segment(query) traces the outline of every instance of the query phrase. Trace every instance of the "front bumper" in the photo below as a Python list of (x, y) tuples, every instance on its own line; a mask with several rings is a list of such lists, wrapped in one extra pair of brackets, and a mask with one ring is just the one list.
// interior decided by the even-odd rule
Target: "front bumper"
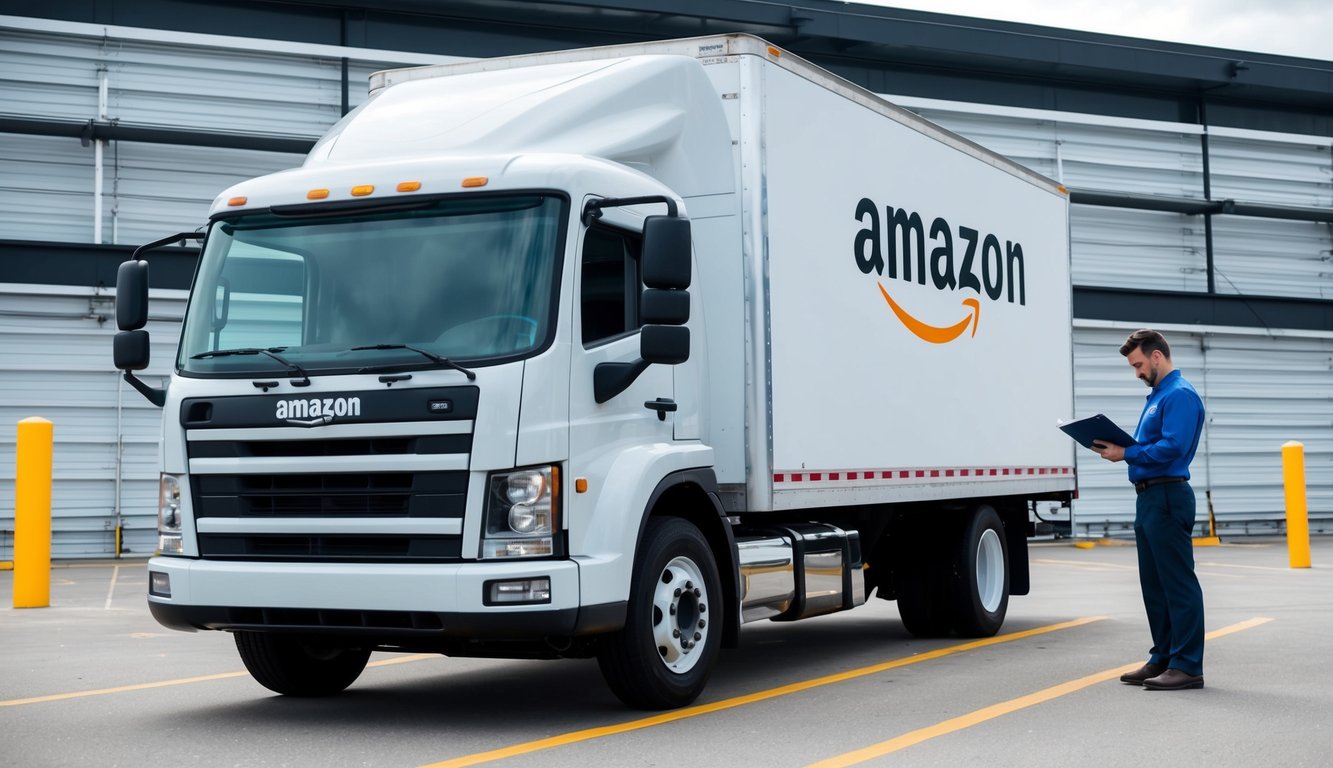
[[(150, 611), (162, 626), (182, 630), (233, 630), (317, 632), (385, 638), (533, 638), (592, 634), (616, 630), (624, 624), (624, 603), (580, 606), (579, 565), (572, 561), (540, 561), (439, 564), (383, 564), (224, 562), (158, 556), (149, 561), (149, 573), (165, 573), (170, 579), (171, 596), (148, 595)], [(493, 606), (484, 605), (484, 591), (489, 581), (531, 578), (550, 578), (551, 596), (549, 603)]]

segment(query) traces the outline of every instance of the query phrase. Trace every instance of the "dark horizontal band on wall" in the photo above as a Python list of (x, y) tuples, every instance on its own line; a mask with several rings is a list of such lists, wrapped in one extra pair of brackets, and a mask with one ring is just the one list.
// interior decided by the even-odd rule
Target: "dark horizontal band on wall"
[(44, 119), (9, 116), (0, 116), (0, 133), (54, 136), (77, 138), (86, 146), (93, 140), (119, 141), (241, 149), (299, 154), (306, 154), (316, 142), (313, 138), (196, 130), (126, 124), (91, 120), (85, 121)]
[(1156, 291), (1077, 286), (1073, 290), (1073, 315), (1079, 319), (1127, 321), (1144, 324), (1210, 325), (1253, 328), (1329, 331), (1333, 329), (1333, 300)]
[(1070, 190), (1070, 202), (1075, 204), (1180, 213), (1190, 215), (1215, 214), (1321, 222), (1333, 222), (1333, 209), (1327, 208), (1246, 203), (1229, 200), (1208, 200), (1162, 196), (1079, 190)]
[[(1080, 319), (1252, 327), (1333, 331), (1333, 300), (1225, 295), (1077, 286), (1073, 290), (1073, 315)], [(130, 258), (135, 247), (127, 246), (0, 240), (0, 283), (91, 286), (113, 289), (119, 264)], [(198, 249), (168, 248), (155, 251), (149, 257), (151, 288), (188, 290), (197, 262)]]
[[(129, 259), (135, 250), (135, 246), (58, 243), (34, 241), (0, 240), (0, 283), (88, 286), (114, 289), (119, 264)], [(149, 258), (149, 281), (152, 288), (188, 290), (200, 252), (197, 248), (164, 248), (153, 251)]]

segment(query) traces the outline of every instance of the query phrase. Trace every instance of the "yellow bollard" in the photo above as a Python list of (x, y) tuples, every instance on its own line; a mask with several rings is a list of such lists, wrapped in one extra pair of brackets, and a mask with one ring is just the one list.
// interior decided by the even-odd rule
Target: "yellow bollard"
[(1311, 562), (1308, 525), (1308, 518), (1303, 443), (1291, 441), (1282, 445), (1283, 472), (1285, 489), (1287, 542), (1289, 553), (1289, 564), (1291, 568), (1311, 568)]
[(50, 601), (51, 515), (53, 438), (53, 423), (37, 416), (18, 421), (16, 471), (13, 608), (49, 607)]

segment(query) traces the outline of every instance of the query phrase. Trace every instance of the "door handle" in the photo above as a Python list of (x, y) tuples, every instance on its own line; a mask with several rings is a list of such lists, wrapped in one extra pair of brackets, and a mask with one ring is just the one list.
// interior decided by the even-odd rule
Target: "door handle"
[(673, 412), (677, 411), (678, 407), (675, 401), (667, 398), (658, 398), (652, 401), (648, 401), (644, 403), (644, 407), (657, 412), (658, 417), (660, 421), (665, 421), (667, 412)]

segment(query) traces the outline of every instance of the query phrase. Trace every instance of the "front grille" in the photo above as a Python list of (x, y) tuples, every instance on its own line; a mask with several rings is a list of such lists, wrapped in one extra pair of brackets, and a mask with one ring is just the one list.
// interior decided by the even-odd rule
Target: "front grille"
[(457, 454), (470, 452), (472, 439), (471, 434), (449, 434), (410, 437), (333, 439), (275, 440), (192, 440), (187, 444), (189, 458), (305, 457), (338, 456), (368, 456), (426, 454)]
[(467, 474), (464, 470), (440, 472), (288, 474), (198, 475), (192, 479), (195, 517), (309, 517), (328, 518), (353, 517), (462, 518), (466, 502)]
[[(370, 391), (313, 393), (308, 396), (265, 394), (187, 399), (181, 403), (180, 422), (186, 431), (186, 453), (198, 472), (189, 479), (194, 518), (199, 521), (198, 546), (204, 559), (307, 562), (447, 562), (461, 559), (461, 535), (441, 531), (461, 531), (461, 521), (465, 514), (469, 474), (465, 468), (471, 453), (480, 392), (475, 385), (448, 387), (398, 387)], [(303, 420), (323, 420), (327, 425), (293, 430)], [(441, 471), (418, 468), (450, 467)]]
[[(277, 474), (203, 474), (192, 476), (191, 489), (195, 519), (265, 520), (272, 519), (321, 521), (345, 519), (419, 520), (460, 519), (465, 515), (468, 479), (466, 470), (412, 472)], [(400, 523), (393, 532), (301, 533), (299, 522), (278, 533), (255, 531), (199, 532), (198, 537), (199, 552), (204, 559), (293, 562), (452, 562), (461, 559), (461, 535), (403, 533)]]

